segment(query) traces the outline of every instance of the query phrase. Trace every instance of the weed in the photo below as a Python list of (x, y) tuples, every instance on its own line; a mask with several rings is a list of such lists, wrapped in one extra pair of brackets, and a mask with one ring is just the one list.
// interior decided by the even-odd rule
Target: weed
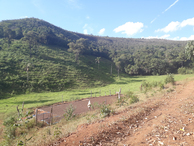
[(173, 86), (175, 83), (174, 76), (172, 74), (168, 74), (167, 77), (166, 77), (164, 82), (166, 83), (164, 84), (171, 83)]
[(130, 104), (136, 103), (139, 102), (139, 98), (138, 97), (134, 95), (135, 96), (132, 96), (130, 100)]
[(160, 90), (164, 89), (164, 83), (160, 82), (159, 85)]
[(110, 106), (105, 104), (106, 103), (104, 103), (100, 105), (100, 109), (101, 115), (103, 118), (109, 116), (110, 116), (111, 111)]
[(57, 126), (56, 128), (55, 126), (54, 137), (58, 139), (59, 137), (60, 139), (60, 136), (62, 133)]
[(64, 118), (65, 117), (67, 121), (73, 118), (74, 116), (75, 118), (75, 113), (73, 116), (73, 112), (74, 112), (76, 108), (74, 108), (72, 104), (68, 107), (67, 107), (65, 112), (67, 113), (64, 114)]
[(36, 124), (34, 120), (30, 120), (29, 122), (28, 120), (25, 122), (25, 126), (28, 130), (34, 127), (35, 125)]

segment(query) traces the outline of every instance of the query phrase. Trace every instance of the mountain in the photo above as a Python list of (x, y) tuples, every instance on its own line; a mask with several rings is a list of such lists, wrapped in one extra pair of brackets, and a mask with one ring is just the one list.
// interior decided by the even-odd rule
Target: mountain
[[(90, 35), (86, 35), (74, 32), (68, 31), (53, 25), (43, 20), (32, 18), (28, 18), (24, 19), (0, 21), (0, 91), (1, 97), (11, 96), (9, 95), (33, 92), (54, 91), (59, 91), (71, 88), (82, 88), (94, 86), (102, 86), (114, 82), (113, 76), (117, 75), (117, 71), (132, 75), (150, 75), (172, 73), (176, 73), (178, 68), (182, 66), (187, 66), (189, 63), (184, 53), (184, 48), (187, 42), (179, 41), (175, 41), (159, 39), (145, 39), (123, 38), (103, 37)], [(97, 57), (101, 57), (99, 67), (95, 60)], [(111, 63), (113, 66), (113, 75), (110, 75)], [(79, 57), (78, 61), (74, 58)], [(84, 44), (80, 40), (84, 40)], [(74, 48), (69, 48), (70, 45)]]

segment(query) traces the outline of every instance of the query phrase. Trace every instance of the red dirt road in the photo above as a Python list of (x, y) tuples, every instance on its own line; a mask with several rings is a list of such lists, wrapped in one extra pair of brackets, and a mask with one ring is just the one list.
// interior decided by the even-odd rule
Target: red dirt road
[(104, 119), (91, 124), (86, 124), (78, 126), (77, 131), (69, 136), (63, 138), (58, 141), (58, 145), (63, 146), (90, 146), (88, 145), (95, 146), (147, 146), (151, 145), (154, 146), (158, 146), (162, 145), (167, 146), (194, 146), (194, 81), (191, 81), (186, 84), (182, 83), (176, 86), (176, 88), (173, 92), (166, 94), (162, 97), (155, 97), (154, 99), (150, 99), (146, 102), (137, 104), (133, 106), (128, 107), (125, 111)]

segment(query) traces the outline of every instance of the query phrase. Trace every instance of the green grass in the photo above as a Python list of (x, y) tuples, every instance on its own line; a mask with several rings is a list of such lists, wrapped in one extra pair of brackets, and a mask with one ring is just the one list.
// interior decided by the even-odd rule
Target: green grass
[[(7, 116), (11, 114), (16, 112), (16, 106), (19, 105), (19, 108), (22, 108), (22, 104), (24, 100), (24, 107), (27, 108), (39, 107), (45, 105), (53, 104), (54, 103), (61, 102), (63, 96), (63, 101), (71, 101), (76, 99), (80, 99), (84, 98), (91, 97), (91, 91), (93, 92), (92, 96), (94, 97), (96, 92), (96, 96), (100, 96), (100, 90), (101, 92), (101, 96), (108, 95), (110, 94), (110, 90), (111, 90), (111, 94), (115, 94), (115, 90), (117, 93), (121, 87), (121, 92), (124, 93), (130, 90), (134, 92), (134, 93), (138, 93), (140, 89), (140, 86), (143, 80), (150, 82), (155, 81), (162, 81), (166, 78), (166, 74), (161, 76), (138, 76), (128, 77), (130, 76), (121, 77), (119, 80), (116, 76), (115, 78), (115, 82), (106, 86), (94, 88), (80, 89), (76, 89), (59, 92), (36, 93), (24, 94), (11, 97), (12, 98), (4, 99), (0, 100), (0, 119), (2, 120)], [(175, 81), (179, 81), (194, 76), (191, 74), (189, 75), (174, 75)]]

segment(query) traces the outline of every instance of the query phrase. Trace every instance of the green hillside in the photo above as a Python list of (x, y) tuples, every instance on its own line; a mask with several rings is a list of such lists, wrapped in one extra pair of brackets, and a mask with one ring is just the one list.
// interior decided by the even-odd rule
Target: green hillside
[[(117, 75), (117, 71), (121, 71), (126, 74), (133, 75), (151, 75), (171, 73), (176, 73), (178, 68), (182, 66), (188, 66), (190, 61), (186, 59), (184, 52), (184, 48), (187, 42), (154, 39), (143, 39), (121, 38), (102, 37), (90, 35), (81, 34), (64, 30), (49, 23), (35, 18), (25, 18), (27, 19), (12, 20), (8, 20), (0, 22), (0, 92), (1, 98), (10, 97), (9, 95), (33, 92), (54, 91), (60, 91), (72, 88), (81, 88), (97, 86), (102, 86), (114, 82), (113, 77)], [(76, 43), (81, 39), (85, 41), (81, 49), (80, 44)], [(99, 67), (95, 60), (97, 57), (101, 57)], [(110, 75), (111, 63), (113, 67), (113, 76)], [(75, 51), (69, 51), (71, 44), (74, 47)], [(76, 53), (78, 59), (76, 62)]]

